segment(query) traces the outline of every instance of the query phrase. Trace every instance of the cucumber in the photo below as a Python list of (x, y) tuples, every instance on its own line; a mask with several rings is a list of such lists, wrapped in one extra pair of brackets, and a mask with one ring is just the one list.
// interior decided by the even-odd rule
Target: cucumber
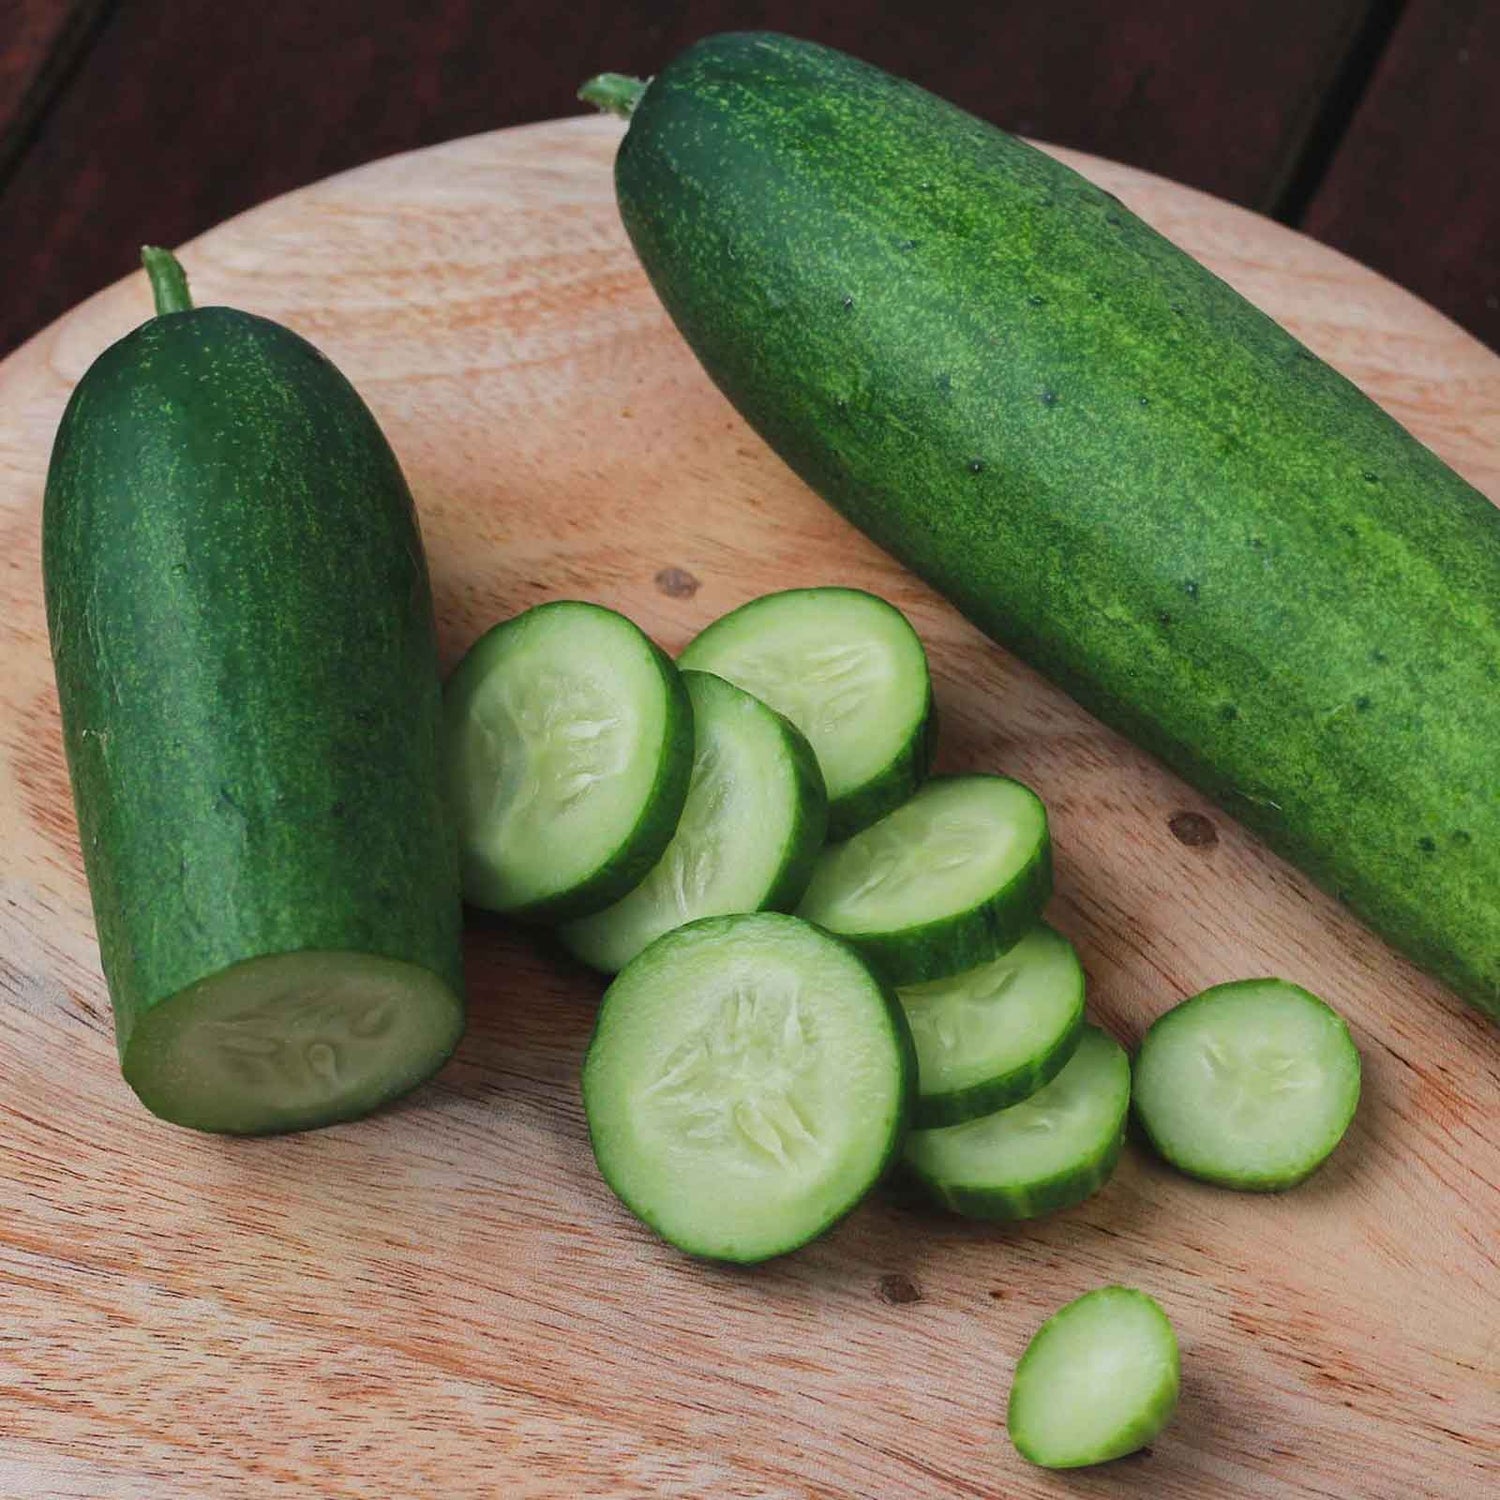
[(614, 173), (624, 223), (658, 294), (715, 382), (797, 474), (983, 628), (1219, 802), (1410, 955), (1500, 1018), (1500, 803), (1493, 774), (1500, 710), (1500, 513), (1352, 385), (1118, 202), (1057, 161), (910, 85), (825, 48), (763, 33), (710, 37), (682, 53), (645, 86), (607, 77), (584, 94), (633, 115)]
[(684, 806), (691, 777), (693, 738), (691, 703), (674, 665), (629, 619), (601, 606), (572, 600), (542, 604), (492, 628), (470, 648), (449, 679), (444, 696), (449, 793), (459, 820), (464, 896), (475, 905), (526, 920), (563, 921), (603, 910), (635, 886), (665, 852)]
[(1079, 1297), (1054, 1313), (1033, 1336), (1017, 1365), (1007, 1410), (1007, 1429), (1017, 1451), (1031, 1463), (1054, 1469), (1075, 1468), (1109, 1461), (1139, 1450), (1159, 1435), (1175, 1412), (1180, 1388), (1180, 1355), (1173, 1326), (1158, 1303), (1147, 1294), (1124, 1286), (1106, 1286)]
[(848, 940), (887, 982), (901, 987), (957, 974), (990, 960), (1019, 940), (1035, 923), (1052, 890), (1051, 848), (1045, 806), (1020, 782), (997, 776), (973, 774), (933, 778), (902, 806), (846, 842), (826, 849), (818, 860), (797, 913)]
[(1361, 1087), (1361, 1060), (1344, 1022), (1331, 1008), (1302, 988), (1276, 979), (1251, 979), (1219, 985), (1177, 1005), (1155, 1021), (1142, 1041), (1135, 1067), (1134, 1108), (1145, 1132), (1162, 1157), (1189, 1175), (1230, 1187), (1267, 1191), (1288, 1188), (1309, 1176), (1337, 1146), (1355, 1114)]
[(790, 1251), (821, 1233), (856, 1205), (891, 1162), (905, 1130), (916, 1077), (910, 1037), (898, 1004), (846, 945), (790, 915), (763, 913), (701, 919), (661, 937), (628, 965), (606, 991), (583, 1068), (583, 1101), (601, 1176), (627, 1207), (670, 1243), (696, 1256), (750, 1264)]
[(757, 598), (713, 622), (680, 653), (679, 665), (714, 672), (753, 694), (790, 719), (807, 736), (817, 756), (829, 792), (829, 838), (844, 839), (907, 800), (927, 774), (935, 745), (936, 726), (927, 658), (919, 637), (900, 610), (874, 595), (856, 589), (826, 587), (790, 590)]
[(668, 849), (639, 885), (611, 907), (559, 929), (563, 943), (579, 958), (604, 972), (617, 972), (656, 937), (699, 917), (792, 907), (803, 893), (826, 830), (827, 800), (822, 778), (809, 743), (789, 721), (746, 692), (709, 673), (685, 670), (681, 675), (692, 706), (695, 748), (691, 783), (682, 815)]
[(907, 1138), (903, 1160), (907, 1175), (937, 1204), (971, 1217), (1000, 1220), (1030, 1219), (1083, 1201), (1110, 1179), (1119, 1158), (1130, 1101), (1130, 1065), (1122, 1048), (1104, 1033), (1088, 1025), (1065, 1067), (1046, 1085), (1020, 1104), (947, 1128), (913, 1130)]
[(180, 267), (162, 251), (145, 252), (160, 314), (104, 352), (81, 379), (60, 422), (47, 481), (42, 532), (46, 604), (69, 770), (123, 1073), (145, 1105), (164, 1119), (205, 1130), (250, 1133), (300, 1129), (362, 1114), (434, 1073), (456, 1044), (463, 1027), (457, 851), (441, 788), (439, 675), (428, 578), (411, 499), (395, 457), (356, 391), (311, 345), (278, 324), (227, 307), (192, 308)]
[(1056, 1076), (1074, 1052), (1084, 1027), (1085, 973), (1071, 944), (1051, 928), (1041, 923), (1004, 954), (964, 973), (897, 991), (911, 1028), (918, 1060), (919, 1090), (913, 1124), (921, 1129), (953, 1125), (1001, 1110), (1030, 1096)]

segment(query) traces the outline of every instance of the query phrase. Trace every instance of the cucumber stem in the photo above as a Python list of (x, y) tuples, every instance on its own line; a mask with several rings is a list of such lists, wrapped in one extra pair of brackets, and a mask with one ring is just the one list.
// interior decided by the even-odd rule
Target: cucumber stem
[(157, 315), (192, 310), (193, 304), (185, 272), (173, 253), (161, 248), (147, 246), (142, 248), (141, 258), (151, 286)]
[(633, 113), (650, 81), (614, 73), (603, 73), (589, 80), (579, 89), (577, 97), (583, 102), (592, 104), (601, 110), (628, 119)]

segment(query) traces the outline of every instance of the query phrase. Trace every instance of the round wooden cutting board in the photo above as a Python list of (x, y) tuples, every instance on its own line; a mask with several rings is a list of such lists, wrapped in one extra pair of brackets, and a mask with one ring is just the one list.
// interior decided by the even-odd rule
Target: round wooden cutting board
[[(148, 1117), (120, 1081), (60, 744), (39, 577), (39, 508), (50, 441), (68, 392), (97, 353), (150, 313), (139, 275), (86, 303), (0, 366), (0, 836), (0, 1493), (8, 1497), (789, 1497), (1474, 1497), (1500, 1491), (1500, 1032), (1416, 972), (1225, 817), (976, 632), (800, 486), (711, 387), (654, 299), (617, 222), (610, 172), (619, 126), (590, 118), (491, 135), (376, 164), (265, 205), (185, 249), (195, 294), (281, 319), (322, 346), (366, 395), (400, 454), (421, 507), (447, 663), (496, 619), (547, 598), (582, 595), (626, 610), (671, 651), (720, 612), (764, 590), (816, 583), (862, 584), (907, 609), (932, 653), (947, 768), (997, 768), (1033, 783), (1053, 809), (1060, 887), (1053, 916), (1084, 953), (1095, 1017), (1130, 1045), (1166, 1006), (1211, 982), (1272, 971), (1319, 991), (1350, 1020), (1367, 1068), (1359, 1119), (1325, 1171), (1287, 1196), (1237, 1195), (1188, 1182), (1132, 1147), (1109, 1188), (1087, 1204), (1032, 1226), (992, 1227), (911, 1212), (876, 1198), (818, 1245), (749, 1273), (696, 1264), (653, 1239), (618, 1206), (596, 1176), (579, 1105), (577, 1074), (600, 985), (522, 935), (477, 929), (469, 942), (470, 1031), (439, 1080), (382, 1117), (301, 1137), (241, 1142), (192, 1135)], [(1428, 308), (1336, 254), (1255, 216), (1128, 169), (1062, 153), (1287, 324), (1495, 498), (1500, 498), (1500, 361)], [(1184, 1349), (1181, 1414), (1149, 1453), (1070, 1478), (1028, 1469), (1005, 1440), (1002, 1417), (1015, 1357), (1045, 1314), (1085, 1289), (1117, 1280), (1150, 1290), (1173, 1317)]]

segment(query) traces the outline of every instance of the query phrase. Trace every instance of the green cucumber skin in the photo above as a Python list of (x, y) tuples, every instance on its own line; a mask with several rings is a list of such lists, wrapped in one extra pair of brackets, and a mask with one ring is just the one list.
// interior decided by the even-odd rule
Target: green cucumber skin
[(935, 757), (938, 738), (938, 716), (929, 684), (927, 708), (920, 728), (903, 748), (902, 752), (884, 768), (879, 776), (830, 805), (828, 841), (844, 840), (874, 823), (912, 796), (928, 777)]
[(47, 480), (43, 525), (45, 592), (64, 734), (82, 845), (122, 1060), (138, 1017), (194, 981), (260, 954), (304, 950), (356, 951), (410, 962), (436, 974), (455, 994), (455, 1045), (461, 1028), (462, 979), (457, 844), (441, 788), (439, 673), (429, 581), (413, 504), (398, 464), (370, 412), (345, 378), (308, 343), (272, 321), (211, 306), (154, 318), (104, 352), (80, 381), (62, 419)]
[(1493, 795), (1494, 749), (1500, 742), (1500, 517), (1493, 506), (1349, 383), (1205, 269), (1068, 168), (921, 90), (827, 49), (770, 34), (712, 36), (679, 55), (645, 89), (616, 160), (622, 218), (657, 292), (712, 378), (792, 468), (854, 522), (948, 596), (962, 612), (1214, 798), (1407, 953), (1494, 1017), (1500, 1006), (1500, 800)]
[(805, 791), (800, 800), (803, 811), (788, 839), (779, 877), (763, 902), (761, 910), (792, 913), (800, 900), (810, 880), (815, 863), (828, 835), (829, 805), (823, 776), (810, 742), (789, 719), (768, 709), (776, 719), (786, 754), (793, 767), (795, 782)]

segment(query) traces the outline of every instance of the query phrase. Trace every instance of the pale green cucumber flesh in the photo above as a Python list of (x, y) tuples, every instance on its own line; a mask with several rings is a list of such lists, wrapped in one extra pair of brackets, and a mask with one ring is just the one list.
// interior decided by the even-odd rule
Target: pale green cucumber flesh
[(753, 1263), (798, 1248), (851, 1210), (887, 1169), (906, 1127), (915, 1073), (909, 1034), (897, 1003), (846, 945), (790, 915), (763, 913), (702, 919), (661, 937), (627, 966), (606, 993), (583, 1067), (583, 1096), (593, 1148), (603, 1178), (625, 1205), (666, 1240), (693, 1255)]
[(819, 858), (798, 914), (847, 939), (889, 984), (908, 985), (953, 975), (989, 960), (1015, 943), (1035, 924), (1052, 889), (1051, 855), (1046, 810), (1033, 792), (1009, 778), (977, 774), (934, 778), (899, 808), (842, 844), (828, 847)]
[(691, 706), (673, 665), (633, 623), (610, 609), (582, 602), (560, 601), (533, 608), (493, 628), (470, 649), (449, 680), (445, 693), (449, 792), (459, 823), (465, 897), (476, 906), (536, 920), (563, 920), (603, 909), (628, 891), (662, 855), (671, 837), (687, 795), (692, 759)]
[(1106, 1462), (1139, 1450), (1159, 1435), (1175, 1412), (1180, 1386), (1180, 1358), (1176, 1335), (1164, 1311), (1150, 1296), (1128, 1287), (1110, 1286), (1090, 1292), (1057, 1310), (1033, 1336), (1017, 1365), (1008, 1405), (1007, 1426), (1012, 1442), (1025, 1459), (1042, 1467), (1066, 1469)]
[(706, 627), (679, 656), (680, 666), (712, 672), (740, 686), (792, 721), (806, 736), (815, 751), (828, 789), (830, 837), (842, 840), (909, 798), (928, 772), (934, 740), (934, 719), (929, 671), (922, 643), (903, 614), (887, 602), (861, 590), (835, 587), (783, 591), (752, 600)]
[(1001, 1110), (1028, 1097), (1054, 1078), (1071, 1056), (1083, 1031), (1085, 984), (1083, 968), (1071, 944), (1052, 928), (1041, 923), (1001, 956), (956, 976), (898, 990), (912, 1032), (918, 1060), (919, 1092), (913, 1123), (920, 1129), (953, 1125)]
[(1163, 1157), (1189, 1175), (1226, 1186), (1251, 1190), (1275, 1190), (1292, 1186), (1313, 1172), (1337, 1146), (1356, 1112), (1361, 1084), (1360, 1057), (1343, 1020), (1326, 1004), (1301, 988), (1276, 979), (1243, 980), (1211, 988), (1160, 1016), (1144, 1037), (1135, 1065), (1134, 1107), (1146, 1134)]
[(794, 905), (802, 893), (826, 830), (826, 795), (813, 751), (793, 724), (747, 693), (709, 672), (682, 671), (693, 711), (695, 754), (688, 796), (670, 845), (640, 884), (610, 908), (561, 927), (559, 936), (573, 954), (602, 971), (615, 973), (658, 936), (697, 918)]

